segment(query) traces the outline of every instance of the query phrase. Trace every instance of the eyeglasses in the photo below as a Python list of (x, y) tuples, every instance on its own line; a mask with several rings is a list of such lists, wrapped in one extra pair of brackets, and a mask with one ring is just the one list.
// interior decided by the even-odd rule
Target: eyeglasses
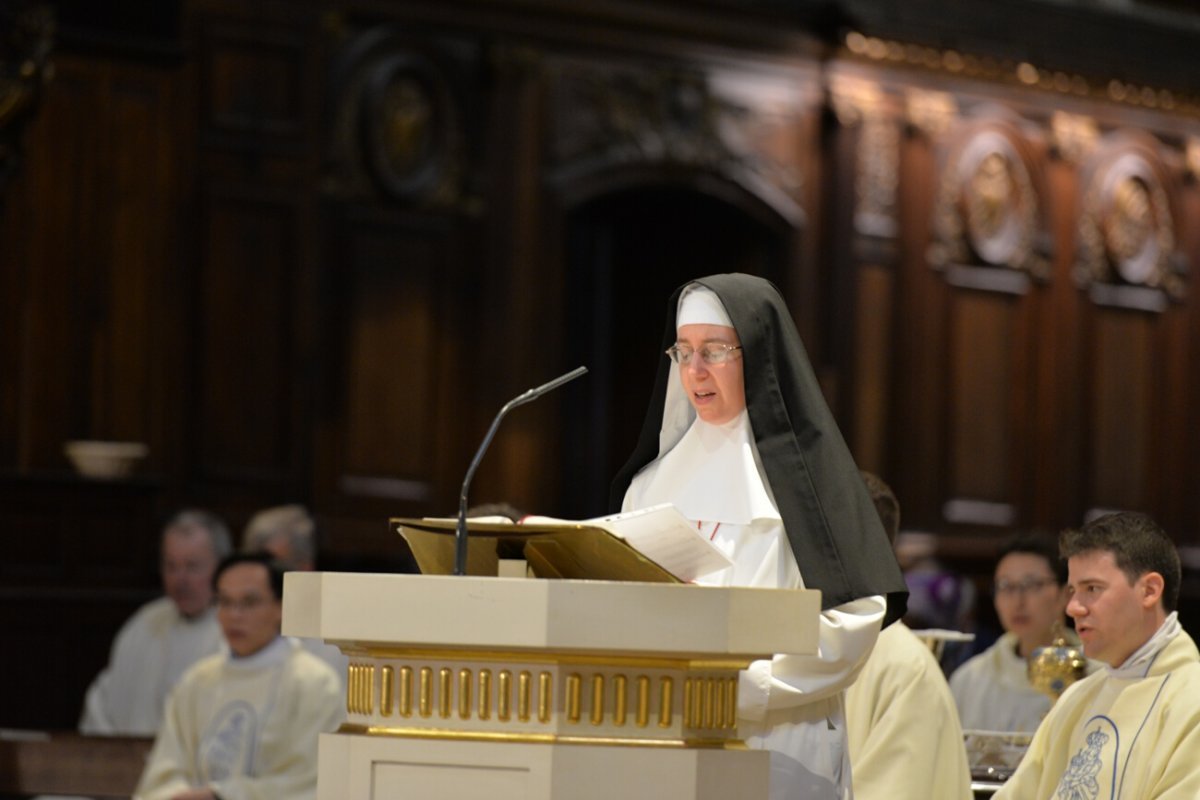
[(704, 343), (699, 349), (690, 346), (677, 344), (668, 348), (665, 353), (674, 363), (685, 366), (691, 363), (694, 354), (699, 353), (702, 361), (708, 365), (718, 365), (727, 362), (735, 351), (740, 351), (743, 347), (717, 342)]
[(251, 596), (239, 599), (232, 598), (228, 597), (218, 596), (216, 604), (220, 610), (229, 612), (236, 611), (251, 612), (264, 605), (269, 601), (265, 598), (260, 596)]
[(1018, 581), (1000, 581), (995, 584), (994, 591), (995, 596), (1015, 597), (1029, 593), (1035, 593), (1050, 585), (1057, 585), (1058, 581), (1053, 578), (1031, 578)]

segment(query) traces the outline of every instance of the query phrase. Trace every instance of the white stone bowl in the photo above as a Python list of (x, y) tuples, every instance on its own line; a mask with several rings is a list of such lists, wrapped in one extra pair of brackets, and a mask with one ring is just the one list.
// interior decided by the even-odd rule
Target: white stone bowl
[(86, 477), (107, 480), (119, 479), (129, 475), (138, 461), (148, 455), (148, 448), (145, 444), (137, 442), (85, 441), (68, 441), (64, 446), (64, 452), (78, 473)]

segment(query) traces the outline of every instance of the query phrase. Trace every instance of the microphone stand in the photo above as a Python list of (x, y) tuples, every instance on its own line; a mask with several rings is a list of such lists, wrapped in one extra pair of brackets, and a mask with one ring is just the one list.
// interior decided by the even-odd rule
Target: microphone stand
[(468, 487), (481, 460), (496, 432), (502, 419), (511, 409), (527, 403), (588, 372), (587, 367), (581, 366), (544, 384), (518, 395), (503, 406), (493, 421), (482, 443), (471, 462), (461, 488), (459, 510), (455, 538), (455, 575), (466, 575), (468, 533), (466, 521)]

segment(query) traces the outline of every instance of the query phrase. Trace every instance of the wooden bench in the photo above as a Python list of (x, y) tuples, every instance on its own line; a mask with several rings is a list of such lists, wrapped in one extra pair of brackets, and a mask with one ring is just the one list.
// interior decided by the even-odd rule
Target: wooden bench
[(154, 739), (142, 737), (106, 737), (88, 736), (66, 731), (28, 731), (0, 730), (0, 796), (25, 796), (41, 794), (79, 795), (95, 798), (129, 798), (136, 787)]

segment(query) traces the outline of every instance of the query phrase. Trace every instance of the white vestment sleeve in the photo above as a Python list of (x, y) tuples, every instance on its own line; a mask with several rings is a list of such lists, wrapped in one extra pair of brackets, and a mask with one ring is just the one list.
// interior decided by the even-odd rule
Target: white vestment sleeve
[(167, 702), (166, 713), (132, 800), (169, 800), (177, 794), (194, 787), (188, 776), (194, 771), (194, 763), (190, 754), (196, 749), (195, 736), (188, 732), (195, 726), (188, 712), (188, 704), (182, 701), (182, 691), (173, 693)]
[(886, 599), (878, 595), (855, 600), (821, 612), (818, 653), (814, 655), (779, 654), (770, 660), (756, 661), (740, 674), (738, 709), (739, 716), (751, 720), (762, 720), (768, 711), (807, 704), (836, 694), (852, 683), (871, 651), (879, 634), (886, 609)]

